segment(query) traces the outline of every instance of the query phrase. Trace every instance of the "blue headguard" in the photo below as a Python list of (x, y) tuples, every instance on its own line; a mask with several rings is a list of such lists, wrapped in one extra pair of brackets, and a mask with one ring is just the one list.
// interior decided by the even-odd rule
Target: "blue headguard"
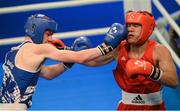
[(42, 14), (36, 14), (31, 16), (30, 16), (27, 21), (25, 25), (25, 32), (27, 36), (31, 37), (32, 41), (37, 44), (38, 44), (42, 43), (43, 39), (44, 32), (47, 30), (52, 30), (50, 31), (56, 32), (57, 30), (57, 25), (56, 21), (55, 21), (52, 19)]

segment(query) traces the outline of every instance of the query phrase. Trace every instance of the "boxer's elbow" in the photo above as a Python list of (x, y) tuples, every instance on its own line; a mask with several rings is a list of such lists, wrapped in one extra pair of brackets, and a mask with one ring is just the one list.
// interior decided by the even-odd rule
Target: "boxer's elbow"
[(53, 78), (55, 77), (48, 76), (44, 79), (49, 80), (55, 79)]
[(176, 75), (175, 77), (173, 77), (171, 78), (171, 82), (170, 83), (172, 88), (176, 88), (177, 87), (179, 83), (178, 78)]
[(178, 84), (179, 84), (177, 79), (176, 81), (172, 82), (171, 86), (173, 87), (171, 88), (177, 88)]
[(162, 81), (163, 84), (168, 86), (172, 88), (177, 88), (178, 84), (179, 84), (177, 79), (174, 79), (170, 80), (170, 79), (166, 81)]
[(51, 80), (55, 78), (54, 77), (47, 75), (41, 75), (41, 77), (47, 80)]

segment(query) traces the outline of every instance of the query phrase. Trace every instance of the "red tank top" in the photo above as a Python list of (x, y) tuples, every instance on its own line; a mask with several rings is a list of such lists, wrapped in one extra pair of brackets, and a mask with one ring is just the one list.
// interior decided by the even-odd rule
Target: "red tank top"
[[(136, 93), (141, 93), (143, 94), (155, 92), (159, 91), (161, 88), (161, 84), (141, 75), (139, 75), (134, 78), (129, 78), (126, 73), (125, 65), (129, 58), (128, 53), (128, 43), (126, 41), (122, 41), (120, 44), (120, 49), (118, 57), (118, 63), (116, 69), (114, 70), (113, 71), (115, 78), (115, 79), (117, 82), (121, 89), (127, 92)], [(142, 59), (148, 61), (154, 65), (155, 65), (153, 59), (153, 49), (156, 43), (155, 41), (151, 40), (149, 40), (147, 45), (146, 50), (144, 54), (141, 58)]]

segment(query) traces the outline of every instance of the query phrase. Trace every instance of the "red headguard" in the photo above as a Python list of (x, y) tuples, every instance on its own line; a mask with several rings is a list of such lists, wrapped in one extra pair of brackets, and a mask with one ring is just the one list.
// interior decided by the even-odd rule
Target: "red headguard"
[(140, 37), (140, 38), (137, 43), (137, 45), (141, 45), (145, 43), (145, 41), (149, 38), (153, 31), (156, 25), (155, 22), (155, 20), (151, 13), (150, 13), (146, 11), (129, 11), (128, 13), (127, 11), (126, 18), (126, 24), (133, 23), (141, 24), (142, 26), (142, 31)]

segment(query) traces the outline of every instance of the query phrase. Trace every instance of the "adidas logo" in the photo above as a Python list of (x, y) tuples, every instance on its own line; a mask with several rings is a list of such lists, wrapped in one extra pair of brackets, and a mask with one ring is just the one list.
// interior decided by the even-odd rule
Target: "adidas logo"
[(132, 103), (145, 104), (145, 102), (139, 94), (138, 96), (137, 96), (131, 101)]

